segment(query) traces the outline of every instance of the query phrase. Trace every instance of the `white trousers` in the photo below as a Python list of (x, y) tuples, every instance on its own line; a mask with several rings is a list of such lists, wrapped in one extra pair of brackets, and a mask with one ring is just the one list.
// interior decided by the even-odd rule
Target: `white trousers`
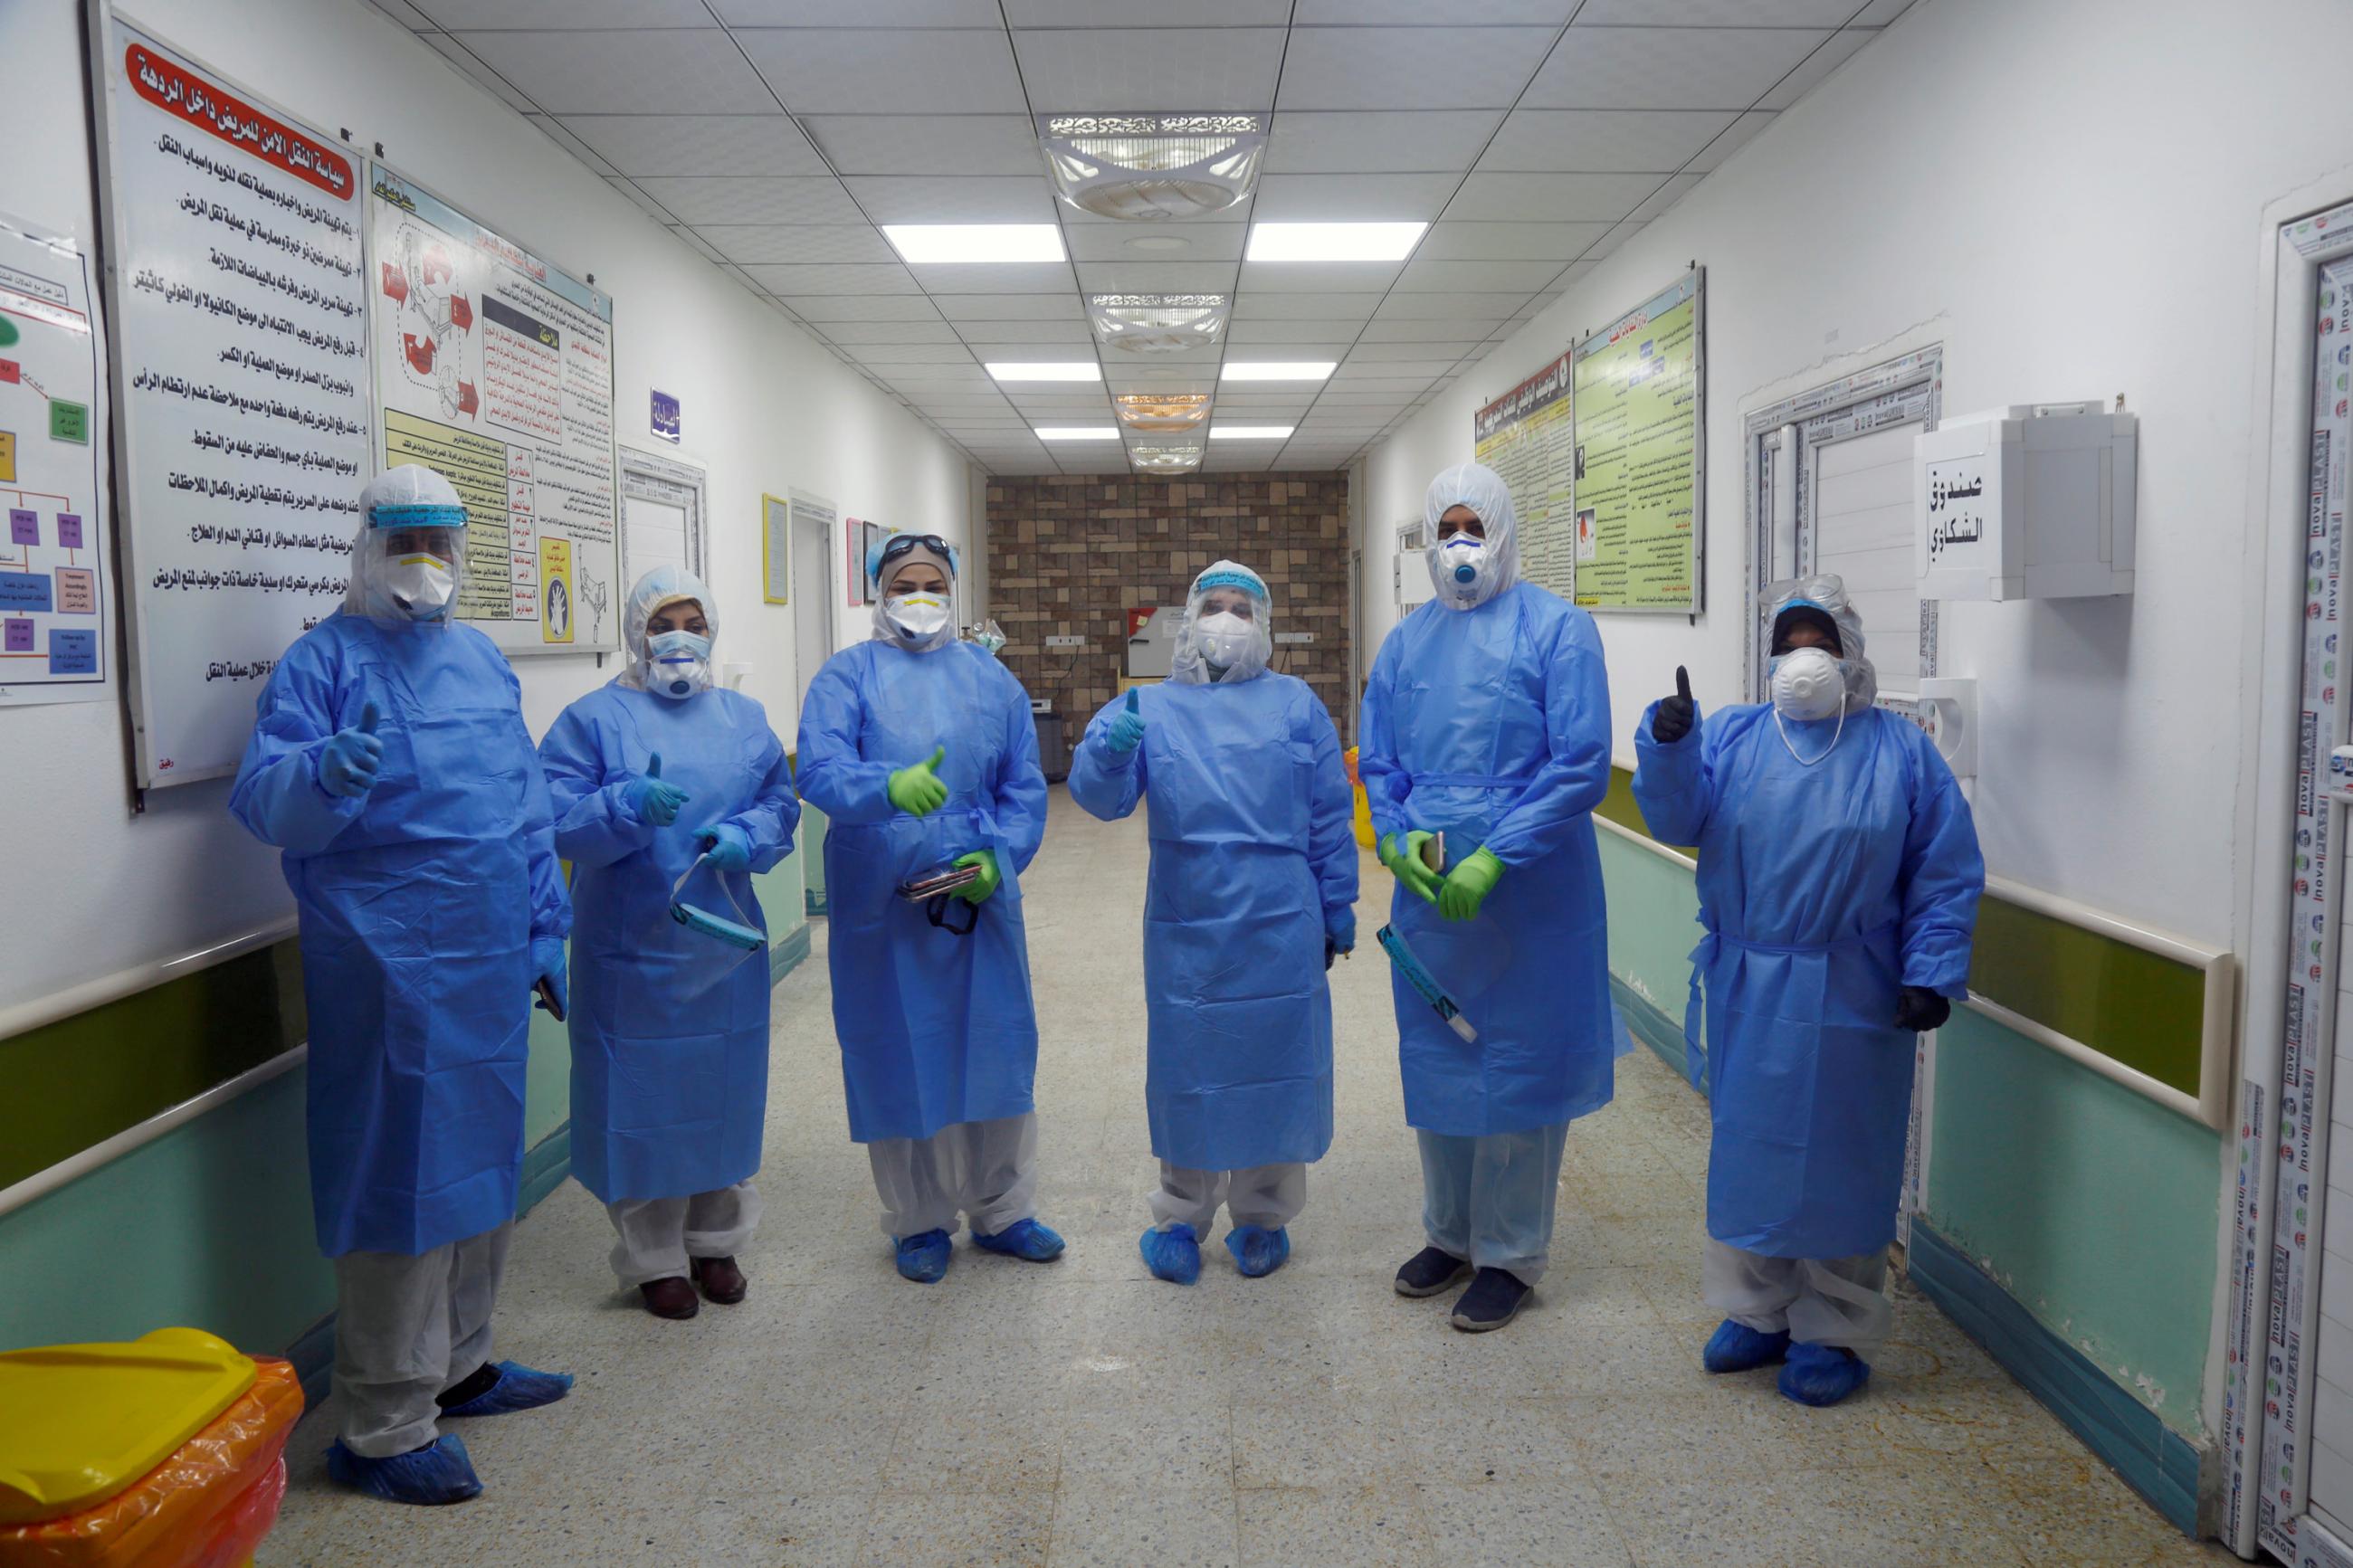
[(1824, 1260), (1769, 1257), (1745, 1251), (1709, 1238), (1702, 1259), (1704, 1300), (1733, 1321), (1764, 1332), (1788, 1331), (1795, 1342), (1847, 1348), (1866, 1358), (1886, 1339), (1894, 1310), (1885, 1291), (1886, 1250), (1845, 1258)]
[(382, 1458), (421, 1447), (437, 1440), (438, 1394), (471, 1375), (490, 1360), (492, 1310), (513, 1227), (511, 1221), (474, 1237), (441, 1246), (420, 1256), (356, 1250), (332, 1259), (339, 1291), (332, 1389), (339, 1409), (339, 1437), (353, 1454)]
[(1306, 1197), (1307, 1165), (1303, 1163), (1282, 1163), (1226, 1172), (1209, 1172), (1177, 1166), (1160, 1162), (1160, 1186), (1148, 1197), (1156, 1229), (1166, 1230), (1179, 1224), (1190, 1225), (1198, 1239), (1207, 1237), (1221, 1205), (1229, 1209), (1233, 1225), (1282, 1228), (1303, 1209)]
[(609, 1257), (623, 1290), (662, 1279), (688, 1277), (690, 1258), (735, 1257), (753, 1236), (763, 1209), (762, 1199), (749, 1179), (731, 1186), (687, 1197), (618, 1200), (606, 1205), (618, 1238)]
[(1035, 1111), (1015, 1117), (954, 1124), (925, 1139), (881, 1139), (866, 1144), (882, 1211), (881, 1229), (896, 1238), (938, 1230), (955, 1231), (960, 1212), (976, 1232), (994, 1235), (1035, 1214), (1037, 1122)]
[(1425, 1181), (1425, 1229), (1430, 1245), (1481, 1268), (1503, 1268), (1530, 1287), (1537, 1283), (1547, 1266), (1567, 1123), (1545, 1128), (1473, 1137), (1417, 1131)]

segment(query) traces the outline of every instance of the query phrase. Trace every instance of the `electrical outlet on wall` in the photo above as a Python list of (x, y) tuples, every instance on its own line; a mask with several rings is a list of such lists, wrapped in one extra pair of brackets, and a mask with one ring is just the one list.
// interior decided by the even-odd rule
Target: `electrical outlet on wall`
[(1075, 648), (1084, 647), (1087, 639), (1082, 636), (1070, 635), (1056, 635), (1048, 637), (1044, 639), (1045, 647), (1050, 649), (1060, 648)]

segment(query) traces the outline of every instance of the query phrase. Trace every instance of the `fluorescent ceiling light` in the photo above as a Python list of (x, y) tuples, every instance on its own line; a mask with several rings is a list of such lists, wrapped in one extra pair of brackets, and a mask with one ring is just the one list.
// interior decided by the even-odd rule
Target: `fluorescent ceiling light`
[(1101, 378), (1101, 368), (1096, 361), (1078, 362), (994, 362), (987, 363), (986, 368), (992, 378), (1000, 382), (1098, 382)]
[(1336, 368), (1336, 362), (1238, 362), (1229, 360), (1223, 366), (1220, 379), (1228, 381), (1320, 381), (1327, 379)]
[(1041, 441), (1075, 441), (1116, 440), (1119, 437), (1117, 426), (1041, 426), (1035, 428), (1034, 433)]
[(1289, 437), (1295, 427), (1289, 425), (1213, 425), (1209, 432), (1210, 438), (1251, 439), (1278, 439)]
[(1024, 263), (1060, 262), (1066, 258), (1057, 224), (990, 225), (882, 225), (881, 230), (909, 264)]
[(1415, 222), (1323, 223), (1257, 223), (1252, 226), (1245, 259), (1252, 261), (1297, 261), (1324, 262), (1401, 260), (1411, 251), (1428, 225)]

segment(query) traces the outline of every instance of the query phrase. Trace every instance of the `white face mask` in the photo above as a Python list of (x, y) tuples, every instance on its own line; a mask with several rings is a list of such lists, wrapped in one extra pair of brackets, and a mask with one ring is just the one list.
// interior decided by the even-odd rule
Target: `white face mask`
[(451, 562), (427, 552), (413, 552), (389, 560), (383, 574), (384, 589), (396, 607), (413, 620), (438, 619), (446, 614), (454, 595), (455, 580)]
[(1491, 569), (1491, 555), (1486, 541), (1465, 533), (1458, 533), (1442, 542), (1435, 551), (1435, 576), (1442, 595), (1453, 602), (1468, 604), (1475, 599)]
[(1842, 712), (1847, 691), (1843, 664), (1821, 647), (1807, 647), (1776, 657), (1771, 665), (1770, 696), (1776, 710), (1790, 719), (1804, 721), (1820, 720)]
[(902, 640), (911, 644), (921, 644), (932, 639), (948, 626), (949, 608), (944, 596), (926, 593), (911, 593), (887, 601), (885, 610), (886, 616)]
[(646, 677), (646, 689), (662, 697), (681, 700), (709, 688), (711, 639), (681, 629), (655, 634), (649, 638), (649, 668)]
[(1251, 622), (1230, 611), (1222, 611), (1202, 617), (1196, 625), (1195, 635), (1204, 660), (1216, 669), (1224, 670), (1247, 663), (1255, 646), (1255, 633)]

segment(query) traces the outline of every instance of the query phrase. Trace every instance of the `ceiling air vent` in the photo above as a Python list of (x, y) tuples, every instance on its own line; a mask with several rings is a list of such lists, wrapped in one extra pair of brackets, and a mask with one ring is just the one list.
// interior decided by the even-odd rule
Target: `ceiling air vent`
[(1201, 113), (1198, 114), (1071, 115), (1040, 117), (1039, 132), (1050, 178), (1061, 199), (1081, 209), (1110, 219), (1152, 221), (1196, 216), (1230, 207), (1250, 195), (1267, 142), (1265, 119), (1254, 114)]
[(1233, 301), (1226, 294), (1098, 294), (1088, 297), (1089, 324), (1102, 342), (1124, 352), (1146, 355), (1176, 353), (1216, 343), (1229, 318)]
[(1136, 471), (1148, 474), (1179, 473), (1191, 471), (1198, 466), (1204, 457), (1204, 447), (1198, 442), (1187, 444), (1134, 445), (1129, 447), (1130, 461)]
[(1211, 399), (1208, 394), (1130, 393), (1117, 395), (1113, 399), (1119, 420), (1128, 430), (1156, 433), (1193, 431), (1204, 426), (1209, 415)]

